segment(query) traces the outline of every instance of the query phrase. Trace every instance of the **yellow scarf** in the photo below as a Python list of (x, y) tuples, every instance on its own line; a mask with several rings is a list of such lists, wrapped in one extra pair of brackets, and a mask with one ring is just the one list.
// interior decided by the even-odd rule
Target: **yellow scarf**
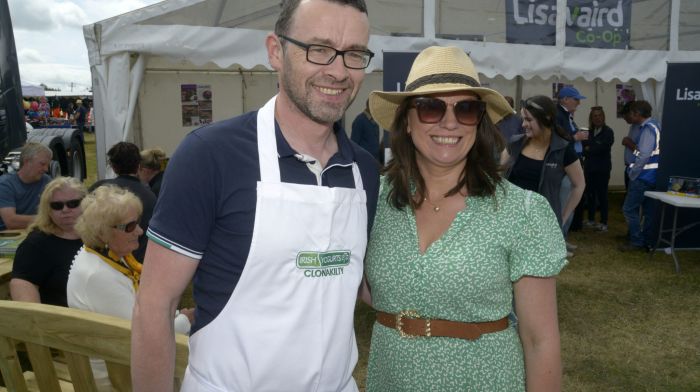
[(135, 291), (138, 290), (142, 265), (134, 258), (132, 254), (129, 254), (122, 258), (120, 258), (111, 250), (108, 251), (107, 256), (96, 250), (86, 246), (85, 250), (98, 256), (110, 266), (124, 275), (132, 281)]

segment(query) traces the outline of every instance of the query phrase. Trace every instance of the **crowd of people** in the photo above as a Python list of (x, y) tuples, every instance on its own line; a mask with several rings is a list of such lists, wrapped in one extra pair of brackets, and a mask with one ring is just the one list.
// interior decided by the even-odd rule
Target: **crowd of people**
[(70, 126), (74, 127), (82, 132), (92, 132), (94, 129), (94, 114), (92, 100), (73, 99), (65, 97), (42, 97), (29, 97), (25, 99), (23, 103), (25, 112), (25, 121), (33, 127), (40, 128), (50, 126)]
[[(573, 116), (584, 97), (573, 85), (559, 89), (556, 100), (539, 94), (523, 100), (515, 112), (513, 99), (480, 84), (477, 68), (461, 48), (432, 46), (420, 52), (413, 63), (403, 92), (372, 91), (348, 138), (339, 121), (357, 95), (374, 52), (367, 48), (370, 28), (364, 0), (284, 1), (274, 30), (265, 40), (271, 66), (278, 72), (280, 91), (258, 110), (199, 128), (185, 137), (170, 160), (159, 147), (142, 151), (133, 143), (119, 142), (106, 153), (116, 177), (96, 182), (88, 189), (72, 178), (50, 178), (45, 174), (52, 150), (31, 142), (22, 149), (20, 171), (0, 177), (0, 229), (28, 229), (27, 239), (17, 249), (10, 288), (12, 299), (72, 307), (132, 319), (132, 378), (135, 391), (173, 390), (174, 332), (190, 333), (190, 357), (181, 390), (357, 391), (352, 374), (358, 358), (352, 320), (358, 296), (376, 310), (368, 363), (367, 391), (470, 390), (551, 391), (561, 390), (561, 365), (555, 282), (576, 247), (566, 241), (568, 231), (586, 228), (607, 232), (609, 207), (607, 197), (614, 134), (600, 105), (591, 108), (587, 129), (577, 126)], [(623, 251), (647, 250), (653, 209), (642, 193), (654, 188), (661, 130), (646, 101), (633, 101), (622, 112), (631, 129), (623, 140), (628, 190), (623, 209), (630, 230)], [(178, 309), (181, 294), (192, 283), (195, 309)], [(88, 111), (79, 103), (73, 119), (82, 128)]]

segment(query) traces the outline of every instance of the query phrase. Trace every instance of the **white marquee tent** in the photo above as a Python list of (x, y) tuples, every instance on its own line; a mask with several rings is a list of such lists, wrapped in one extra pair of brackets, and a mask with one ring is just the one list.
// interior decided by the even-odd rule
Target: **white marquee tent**
[(45, 91), (43, 86), (31, 85), (33, 84), (26, 83), (22, 83), (21, 87), (22, 91), (22, 96), (27, 97), (38, 97), (43, 96), (45, 95)]
[[(176, 107), (162, 108), (167, 102), (166, 96), (179, 94), (179, 90), (170, 90), (167, 82), (202, 81), (212, 84), (216, 97), (228, 98), (233, 89), (241, 96), (229, 98), (244, 102), (238, 107), (227, 106), (227, 98), (214, 103), (214, 120), (225, 118), (256, 107), (262, 98), (249, 98), (257, 93), (268, 97), (275, 93), (276, 81), (268, 63), (263, 43), (266, 35), (272, 28), (279, 12), (279, 0), (167, 0), (157, 4), (84, 27), (92, 74), (97, 138), (98, 175), (101, 179), (107, 173), (106, 150), (115, 143), (124, 140), (140, 142), (144, 148), (159, 145), (171, 152), (184, 134), (193, 128), (166, 124)], [(700, 61), (700, 3), (693, 0), (632, 0), (630, 50), (569, 47), (565, 45), (566, 0), (557, 0), (557, 37), (555, 46), (508, 44), (505, 38), (506, 0), (367, 0), (372, 31), (369, 47), (377, 54), (371, 63), (362, 93), (381, 88), (382, 51), (418, 51), (430, 45), (456, 45), (469, 52), (478, 69), (494, 88), (512, 89), (516, 98), (537, 90), (528, 87), (531, 83), (541, 89), (552, 81), (576, 82), (592, 106), (598, 103), (598, 95), (616, 83), (634, 83), (642, 96), (657, 108), (661, 108), (667, 62)], [(348, 116), (361, 110), (365, 102), (355, 102), (348, 112)], [(216, 91), (216, 85), (238, 77), (238, 82)], [(163, 135), (159, 138), (148, 136), (159, 131)]]

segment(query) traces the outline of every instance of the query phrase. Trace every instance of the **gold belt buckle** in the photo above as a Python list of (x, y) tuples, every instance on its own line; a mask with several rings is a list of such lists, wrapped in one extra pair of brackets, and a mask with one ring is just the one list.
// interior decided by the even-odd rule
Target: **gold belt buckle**
[[(396, 316), (396, 328), (402, 338), (416, 338), (421, 335), (413, 335), (406, 333), (403, 329), (403, 319), (406, 318), (415, 319), (419, 319), (420, 315), (414, 310), (406, 310), (399, 312)], [(431, 319), (425, 319), (426, 323), (425, 336), (430, 337), (431, 335)]]

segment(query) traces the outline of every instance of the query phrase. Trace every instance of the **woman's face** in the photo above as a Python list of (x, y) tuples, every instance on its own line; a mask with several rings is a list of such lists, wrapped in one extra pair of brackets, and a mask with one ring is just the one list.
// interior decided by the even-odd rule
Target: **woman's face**
[(601, 127), (605, 122), (605, 117), (603, 112), (599, 110), (598, 110), (591, 112), (591, 123), (596, 127)]
[[(53, 194), (49, 201), (50, 218), (62, 232), (72, 232), (76, 221), (82, 212), (79, 205), (79, 201), (83, 197), (81, 193), (70, 188), (62, 187), (53, 192)], [(66, 203), (67, 201), (71, 205), (75, 204), (76, 199), (78, 201), (78, 205), (71, 209)], [(56, 210), (50, 205), (59, 206), (56, 204), (61, 204), (62, 209)]]
[(446, 103), (445, 113), (440, 120), (435, 123), (426, 123), (421, 121), (416, 108), (411, 108), (408, 112), (408, 131), (417, 151), (416, 158), (419, 166), (424, 165), (443, 168), (463, 167), (465, 159), (475, 142), (478, 123), (473, 125), (466, 125), (459, 122), (456, 117), (454, 104), (461, 101), (478, 101), (477, 96), (467, 92), (456, 92), (432, 95), (429, 98), (436, 98)]
[(545, 130), (539, 123), (536, 118), (532, 116), (532, 115), (526, 108), (521, 109), (521, 114), (523, 121), (522, 125), (526, 136), (530, 138), (540, 136)]
[[(134, 225), (134, 222), (138, 222), (140, 217), (133, 208), (128, 208), (123, 218), (119, 223), (119, 227), (113, 227), (109, 229), (111, 234), (110, 238), (107, 242), (110, 249), (119, 257), (123, 257), (129, 254), (138, 248), (139, 244), (138, 239), (141, 234), (143, 234), (143, 231), (138, 223)], [(127, 230), (132, 229), (130, 232)]]

